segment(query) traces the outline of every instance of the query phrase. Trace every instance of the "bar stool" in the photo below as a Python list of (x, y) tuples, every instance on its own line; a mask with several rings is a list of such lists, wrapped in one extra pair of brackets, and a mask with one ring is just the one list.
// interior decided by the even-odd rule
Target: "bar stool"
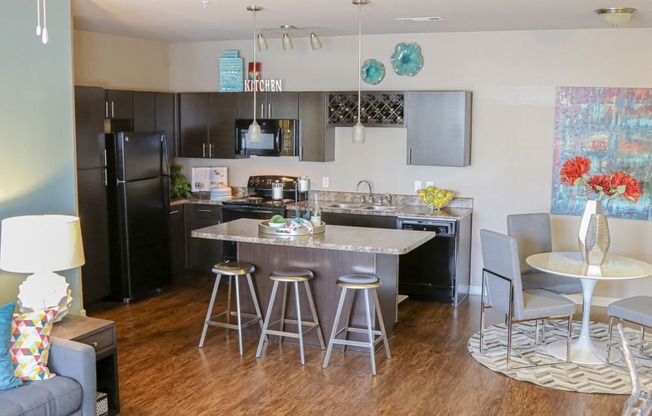
[[(337, 280), (337, 284), (342, 290), (323, 366), (323, 368), (327, 368), (332, 350), (334, 344), (344, 345), (344, 352), (347, 346), (369, 347), (372, 374), (376, 376), (375, 353), (375, 346), (383, 340), (387, 359), (391, 359), (391, 355), (376, 289), (381, 286), (381, 282), (375, 275), (361, 274), (350, 274), (342, 276)], [(357, 328), (349, 326), (352, 307), (355, 295), (355, 291), (352, 294), (343, 328), (339, 330), (338, 329), (348, 290), (362, 290), (364, 295), (365, 301), (367, 328)], [(373, 296), (380, 331), (374, 330), (372, 324), (369, 297), (369, 291)], [(368, 334), (368, 342), (348, 340), (346, 335), (350, 332), (361, 333)], [(336, 338), (344, 331), (344, 339)], [(374, 339), (375, 334), (380, 337)]]
[[(216, 274), (214, 286), (206, 316), (200, 341), (199, 348), (203, 347), (206, 334), (209, 325), (226, 328), (228, 329), (237, 329), (240, 355), (243, 355), (242, 333), (242, 329), (254, 324), (258, 322), (262, 330), (262, 317), (252, 280), (251, 275), (255, 270), (255, 266), (251, 264), (242, 262), (223, 262), (215, 265), (211, 271)], [(241, 312), (240, 293), (238, 281), (239, 276), (246, 276), (256, 313), (255, 315)], [(227, 310), (212, 317), (214, 304), (222, 276), (228, 277), (228, 287)], [(232, 311), (230, 306), (231, 298), (231, 283), (233, 278), (235, 280), (236, 306), (236, 311)], [(230, 316), (236, 316), (237, 320), (237, 324), (230, 324)], [(226, 322), (217, 321), (226, 315)], [(242, 317), (249, 318), (246, 322), (242, 322)]]
[[(310, 287), (309, 282), (314, 276), (312, 271), (305, 269), (288, 269), (284, 270), (273, 271), (269, 277), (274, 282), (266, 315), (256, 355), (257, 358), (261, 356), (263, 345), (267, 335), (275, 335), (279, 336), (279, 344), (283, 343), (283, 337), (285, 336), (299, 339), (301, 364), (305, 365), (303, 337), (307, 332), (316, 329), (321, 349), (325, 349), (325, 345), (314, 303)], [(300, 281), (304, 283), (308, 301), (312, 315), (313, 321), (302, 321), (301, 312), (299, 296), (299, 285)], [(288, 286), (289, 282), (293, 284), (294, 288), (297, 316), (297, 320), (290, 320), (285, 318)], [(283, 301), (280, 319), (270, 324), (270, 322), (279, 283), (285, 283), (283, 290)], [(297, 332), (288, 332), (284, 330), (285, 323), (297, 324)], [(281, 324), (279, 330), (271, 330), (269, 327), (277, 324)], [(310, 326), (304, 331), (302, 326)]]

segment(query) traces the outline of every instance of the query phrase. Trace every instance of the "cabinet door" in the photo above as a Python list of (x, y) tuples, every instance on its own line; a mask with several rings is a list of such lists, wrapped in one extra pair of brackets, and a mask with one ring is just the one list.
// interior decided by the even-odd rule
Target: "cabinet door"
[(237, 94), (229, 93), (210, 93), (208, 100), (209, 141), (208, 152), (208, 157), (217, 158), (236, 158), (235, 147), (235, 121), (237, 114)]
[(300, 126), (299, 130), (300, 138), (300, 145), (299, 160), (321, 162), (334, 160), (334, 149), (335, 145), (333, 128), (325, 129), (325, 121), (327, 93), (319, 92), (302, 92), (298, 94), (299, 108), (299, 115)]
[[(253, 92), (243, 92), (235, 94), (237, 97), (237, 107), (236, 118), (241, 119), (252, 119), (254, 114), (253, 107)], [(256, 93), (256, 118), (264, 118), (267, 99), (267, 93)]]
[(350, 214), (336, 213), (328, 213), (322, 211), (321, 216), (323, 222), (328, 225), (334, 225), (353, 226), (353, 219), (354, 215)]
[(179, 96), (179, 156), (184, 157), (201, 158), (207, 155), (206, 151), (208, 134), (208, 93), (181, 93)]
[(222, 218), (221, 206), (217, 205), (201, 204), (188, 204), (186, 208), (187, 269), (201, 275), (211, 275), (212, 267), (217, 263), (222, 261), (222, 241), (196, 238), (191, 237), (191, 231), (220, 223)]
[(109, 238), (107, 198), (106, 188), (104, 184), (104, 168), (77, 170), (77, 187), (79, 214), (85, 259), (85, 263), (81, 269), (82, 276), (83, 298), (85, 306), (90, 305), (111, 294), (110, 279)]
[(184, 205), (171, 206), (168, 225), (171, 272), (171, 276), (178, 276), (184, 273), (186, 260), (186, 249), (185, 240), (186, 236), (185, 227), (185, 217), (184, 213), (185, 209)]
[(96, 168), (104, 166), (104, 122), (105, 100), (104, 89), (97, 87), (83, 87), (75, 86), (75, 116), (76, 138), (76, 157), (78, 169)]
[(470, 164), (471, 152), (471, 93), (467, 91), (437, 91), (433, 92), (407, 92), (405, 101), (407, 128), (407, 164), (414, 165), (453, 166), (466, 166)]
[(375, 228), (383, 228), (392, 229), (396, 228), (396, 217), (389, 216), (369, 215), (353, 215), (353, 226)]
[(264, 118), (279, 119), (299, 119), (299, 111), (298, 92), (268, 92), (266, 96), (267, 99)]
[(111, 90), (106, 90), (106, 98), (107, 104), (106, 109), (107, 111), (106, 118), (125, 119), (132, 120), (134, 115), (134, 98), (133, 91)]
[(155, 93), (155, 107), (156, 111), (155, 118), (155, 131), (161, 131), (165, 132), (167, 140), (169, 158), (171, 159), (178, 156), (178, 144), (176, 136), (176, 113), (175, 109), (176, 105), (176, 95), (172, 93)]
[(151, 132), (156, 130), (156, 108), (155, 93), (151, 92), (139, 92), (133, 92), (134, 113), (133, 120), (133, 125), (134, 131), (147, 132)]

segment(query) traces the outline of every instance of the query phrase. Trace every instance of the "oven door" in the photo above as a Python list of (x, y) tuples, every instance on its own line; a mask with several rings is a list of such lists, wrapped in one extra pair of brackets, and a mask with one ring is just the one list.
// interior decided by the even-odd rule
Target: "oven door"
[[(273, 215), (278, 214), (286, 216), (286, 209), (282, 207), (258, 207), (242, 206), (223, 204), (222, 207), (222, 212), (223, 222), (226, 222), (242, 218), (258, 219), (263, 220), (270, 219)], [(223, 241), (223, 256), (224, 260), (235, 261), (237, 260), (237, 242), (231, 241)]]

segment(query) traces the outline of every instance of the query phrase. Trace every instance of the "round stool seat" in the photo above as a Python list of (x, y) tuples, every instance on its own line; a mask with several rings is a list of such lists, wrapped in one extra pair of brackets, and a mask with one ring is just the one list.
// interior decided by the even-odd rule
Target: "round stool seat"
[(269, 277), (272, 280), (284, 282), (295, 282), (306, 281), (311, 280), (314, 276), (313, 272), (307, 269), (293, 269), (277, 270), (272, 272)]
[(249, 274), (255, 272), (255, 266), (249, 263), (239, 262), (223, 262), (214, 265), (212, 271), (213, 273), (232, 276)]
[(363, 274), (350, 274), (339, 277), (337, 281), (338, 286), (347, 288), (352, 289), (366, 289), (377, 288), (381, 286), (381, 282), (377, 277), (373, 275)]

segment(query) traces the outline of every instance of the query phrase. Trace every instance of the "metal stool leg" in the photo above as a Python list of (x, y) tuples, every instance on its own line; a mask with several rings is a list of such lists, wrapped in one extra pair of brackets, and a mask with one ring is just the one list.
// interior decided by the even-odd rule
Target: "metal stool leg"
[(612, 345), (613, 325), (613, 321), (614, 319), (612, 315), (610, 318), (608, 335), (607, 352), (606, 360), (606, 364), (609, 364)]
[[(287, 303), (287, 293), (289, 289), (289, 285), (286, 281), (283, 285), (283, 296), (281, 313), (280, 326), (280, 331), (283, 332), (285, 327), (285, 318)], [(279, 336), (279, 345), (283, 343), (283, 336)]]
[[(347, 293), (347, 298), (348, 296), (349, 302), (347, 308), (347, 313), (344, 324), (343, 339), (347, 340), (349, 331), (350, 319), (355, 298), (355, 291), (351, 291), (350, 293)], [(346, 352), (347, 346), (348, 345), (343, 345), (343, 352)]]
[[(231, 300), (231, 296), (232, 282), (233, 276), (229, 275), (228, 278), (228, 284), (227, 305), (227, 309), (226, 320), (227, 324), (230, 324), (231, 310), (231, 305), (230, 307)], [(228, 337), (230, 329), (231, 328), (226, 328), (227, 337)]]
[(363, 292), (365, 300), (365, 307), (368, 337), (369, 338), (370, 360), (372, 373), (375, 377), (376, 374), (375, 357), (375, 351), (373, 347), (374, 337), (372, 326), (369, 299), (369, 289), (364, 289)]
[(259, 325), (262, 331), (263, 325), (263, 320), (260, 308), (258, 301), (253, 284), (252, 278), (250, 274), (247, 274), (246, 276), (253, 301), (257, 317), (259, 318)]
[(295, 293), (296, 304), (297, 314), (298, 340), (299, 339), (300, 352), (301, 364), (303, 365), (305, 364), (304, 351), (303, 334), (302, 325), (302, 321), (300, 307), (299, 293), (299, 289), (298, 282), (293, 282), (294, 289)]
[(381, 331), (381, 336), (383, 340), (385, 348), (386, 356), (387, 359), (391, 359), (391, 355), (385, 329), (384, 322), (376, 289), (372, 289), (372, 293), (374, 298), (375, 306), (377, 312), (378, 320)]
[(238, 339), (240, 355), (243, 355), (242, 329), (241, 305), (240, 303), (239, 282), (239, 276), (236, 275), (234, 280), (235, 282), (236, 301), (237, 313), (237, 317)]
[(336, 312), (336, 314), (327, 349), (323, 365), (322, 368), (327, 368), (330, 358), (333, 346), (333, 342), (336, 336), (340, 318), (344, 303), (347, 291), (347, 288), (342, 288), (342, 291)]
[(262, 331), (257, 350), (256, 355), (257, 359), (261, 356), (263, 344), (266, 338), (267, 332), (268, 327), (272, 312), (279, 281), (275, 281), (273, 285), (272, 292), (270, 297), (270, 301), (268, 307)]
[(640, 333), (640, 339), (639, 352), (643, 354), (644, 348), (645, 328), (644, 326), (643, 326), (641, 326)]
[(215, 278), (215, 282), (206, 316), (199, 344), (199, 348), (203, 348), (204, 343), (209, 321), (211, 317), (220, 281), (222, 274), (217, 274)]
[(304, 281), (306, 291), (308, 296), (308, 300), (311, 311), (317, 332), (321, 348), (321, 349), (325, 349), (325, 345), (323, 336), (317, 314), (309, 283), (309, 281)]

